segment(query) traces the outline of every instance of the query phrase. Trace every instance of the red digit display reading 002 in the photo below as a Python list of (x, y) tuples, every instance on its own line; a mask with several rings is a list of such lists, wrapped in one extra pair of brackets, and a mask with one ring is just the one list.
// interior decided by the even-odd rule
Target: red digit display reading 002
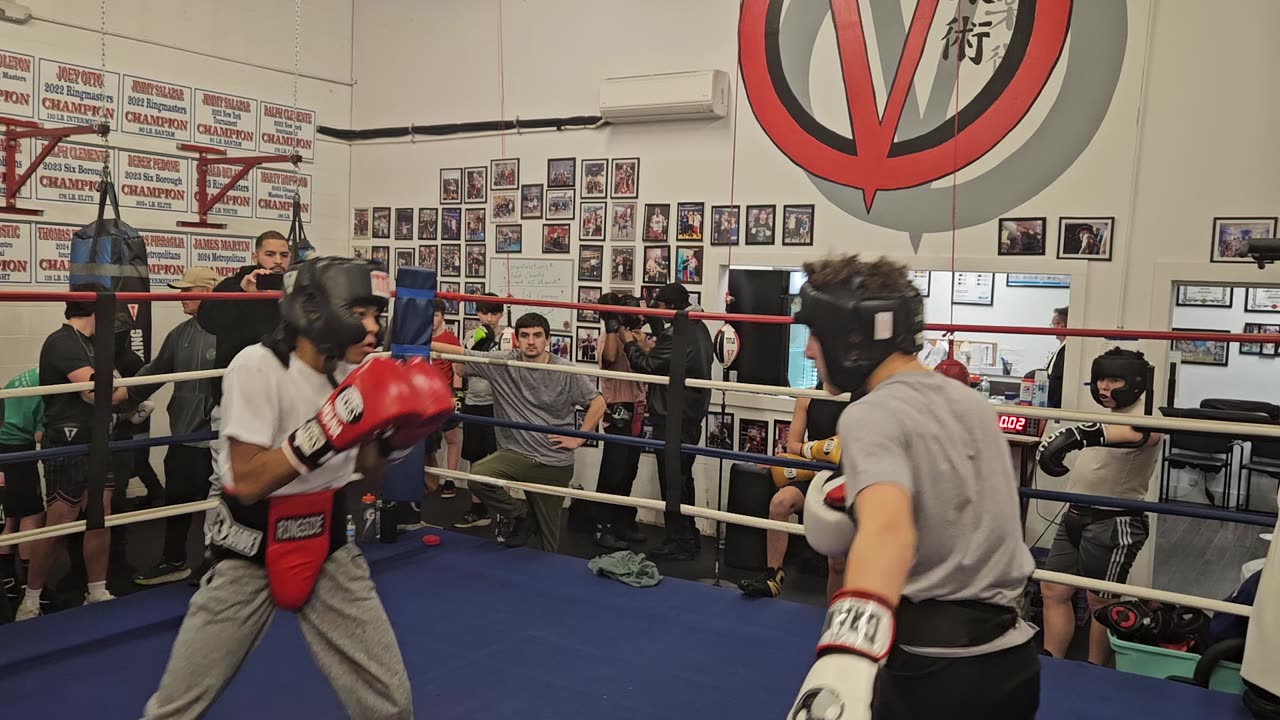
[(999, 415), (999, 428), (1007, 432), (1018, 433), (1025, 431), (1027, 423), (1027, 418), (1022, 416), (1006, 415)]

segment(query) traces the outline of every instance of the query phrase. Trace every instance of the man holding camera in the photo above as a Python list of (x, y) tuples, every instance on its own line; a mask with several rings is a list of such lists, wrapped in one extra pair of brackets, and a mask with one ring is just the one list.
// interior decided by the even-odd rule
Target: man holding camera
[[(640, 438), (643, 427), (646, 385), (640, 382), (603, 377), (599, 386), (607, 404), (603, 421), (605, 434)], [(603, 443), (596, 491), (626, 497), (630, 495), (636, 477), (641, 451), (641, 447), (610, 442)], [(626, 550), (631, 543), (642, 543), (646, 538), (636, 524), (636, 508), (600, 503), (595, 509), (595, 526), (593, 537), (595, 544), (608, 550)], [(624, 327), (630, 332), (638, 331), (642, 323), (641, 316), (621, 313), (601, 312), (606, 331), (599, 348), (599, 363), (602, 370), (632, 372), (632, 367), (618, 334)], [(640, 307), (639, 301), (634, 295), (609, 292), (600, 297), (599, 304), (626, 307)]]

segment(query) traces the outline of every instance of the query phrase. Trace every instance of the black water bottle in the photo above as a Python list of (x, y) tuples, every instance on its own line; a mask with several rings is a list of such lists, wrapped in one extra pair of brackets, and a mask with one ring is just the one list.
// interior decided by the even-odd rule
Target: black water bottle
[(397, 506), (396, 502), (379, 499), (378, 504), (379, 539), (382, 543), (391, 544), (396, 542), (398, 533), (397, 522)]

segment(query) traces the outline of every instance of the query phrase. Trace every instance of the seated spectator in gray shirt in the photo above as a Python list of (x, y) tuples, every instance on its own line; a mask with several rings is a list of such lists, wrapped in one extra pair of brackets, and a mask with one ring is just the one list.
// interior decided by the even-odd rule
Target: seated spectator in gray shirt
[[(460, 363), (461, 373), (487, 380), (492, 390), (495, 416), (500, 419), (557, 428), (596, 431), (607, 406), (602, 396), (585, 376), (518, 366), (477, 363)], [(568, 487), (574, 473), (574, 450), (583, 444), (584, 439), (547, 433), (498, 427), (494, 430), (500, 450), (472, 465), (471, 473), (522, 482)], [(511, 547), (527, 545), (554, 552), (558, 551), (563, 503), (561, 496), (526, 493), (527, 504), (514, 499), (504, 487), (475, 483), (470, 489), (474, 496), (503, 518), (496, 524), (499, 541)], [(479, 352), (444, 343), (431, 343), (433, 352), (534, 363), (567, 365), (571, 362), (549, 354), (550, 327), (545, 316), (528, 312), (515, 322), (515, 349), (507, 351)], [(587, 408), (581, 429), (575, 427), (576, 407)]]

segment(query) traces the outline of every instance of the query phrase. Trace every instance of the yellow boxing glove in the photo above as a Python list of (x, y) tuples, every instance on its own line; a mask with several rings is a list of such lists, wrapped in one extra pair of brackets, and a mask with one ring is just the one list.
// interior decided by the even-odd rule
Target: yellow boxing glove
[[(770, 466), (769, 470), (776, 487), (781, 488), (794, 482), (811, 480), (816, 473), (811, 470), (789, 467)], [(803, 457), (787, 453), (782, 453), (776, 456), (782, 459), (803, 461)]]
[(839, 465), (841, 456), (840, 441), (838, 437), (831, 437), (826, 439), (807, 442), (802, 446), (804, 458), (820, 462), (824, 462)]

